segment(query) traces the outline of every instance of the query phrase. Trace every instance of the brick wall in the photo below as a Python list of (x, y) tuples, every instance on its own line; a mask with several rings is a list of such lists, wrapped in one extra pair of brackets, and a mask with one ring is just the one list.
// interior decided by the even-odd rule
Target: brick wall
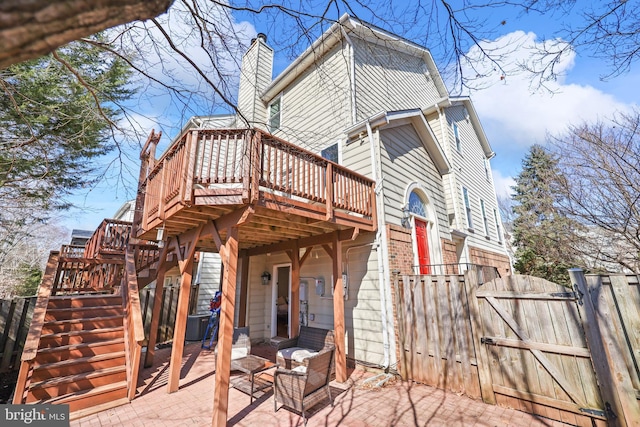
[(451, 240), (445, 239), (441, 239), (441, 242), (443, 261), (444, 264), (458, 264), (456, 247), (455, 243)]
[(400, 226), (388, 224), (387, 227), (387, 232), (389, 243), (389, 261), (390, 273), (395, 271), (402, 275), (407, 274), (413, 274), (413, 270), (414, 256), (413, 251), (411, 230)]
[(469, 252), (471, 263), (481, 265), (497, 267), (502, 277), (512, 274), (509, 257), (506, 255), (496, 253), (473, 247), (469, 247)]

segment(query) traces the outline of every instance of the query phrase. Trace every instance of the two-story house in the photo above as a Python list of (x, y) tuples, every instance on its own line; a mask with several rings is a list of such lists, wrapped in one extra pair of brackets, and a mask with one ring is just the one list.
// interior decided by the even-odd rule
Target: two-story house
[[(397, 364), (392, 281), (394, 274), (457, 274), (474, 265), (495, 267), (502, 275), (510, 273), (510, 262), (505, 249), (489, 160), (494, 156), (470, 98), (450, 97), (428, 49), (345, 14), (276, 77), (272, 79), (274, 55), (263, 34), (255, 38), (243, 58), (236, 116), (193, 117), (159, 160), (152, 156), (159, 136), (152, 134), (142, 153), (144, 177), (140, 190), (144, 200), (137, 237), (169, 240), (168, 245), (184, 255), (197, 250), (221, 253), (224, 266), (223, 300), (236, 325), (249, 325), (252, 340), (266, 340), (295, 335), (300, 324), (336, 330), (337, 379), (345, 380), (344, 359), (393, 370)], [(191, 279), (187, 257), (182, 266), (183, 290)], [(223, 381), (215, 397), (225, 400)], [(231, 331), (221, 323), (222, 337)], [(169, 388), (178, 389), (174, 379)]]
[[(203, 129), (253, 126), (262, 129), (374, 180), (377, 204), (377, 233), (363, 233), (343, 247), (347, 357), (384, 368), (395, 365), (392, 309), (391, 278), (393, 274), (440, 274), (461, 273), (471, 265), (496, 267), (502, 275), (510, 273), (510, 262), (503, 245), (501, 225), (489, 161), (494, 155), (470, 98), (450, 97), (428, 49), (345, 15), (273, 80), (272, 75), (274, 53), (263, 34), (256, 38), (243, 58), (236, 116), (194, 117), (185, 128)], [(251, 257), (249, 272), (251, 278), (260, 277), (265, 272), (271, 276), (270, 286), (263, 286), (261, 281), (250, 282), (248, 298), (252, 301), (245, 320), (250, 327), (253, 340), (291, 335), (289, 318), (296, 315), (303, 324), (329, 328), (333, 327), (333, 317), (328, 254), (316, 247), (300, 272), (302, 287), (300, 313), (290, 313), (290, 260), (283, 252)]]

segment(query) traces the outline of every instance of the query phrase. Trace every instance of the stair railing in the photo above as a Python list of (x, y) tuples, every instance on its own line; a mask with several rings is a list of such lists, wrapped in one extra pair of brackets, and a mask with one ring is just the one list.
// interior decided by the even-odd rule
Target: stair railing
[(34, 366), (34, 361), (36, 356), (43, 327), (46, 320), (46, 312), (50, 297), (52, 293), (53, 282), (57, 271), (59, 256), (59, 251), (51, 251), (42, 282), (39, 287), (37, 299), (27, 337), (21, 357), (21, 364), (17, 382), (13, 399), (13, 404), (21, 404), (25, 403), (28, 389), (30, 384)]
[(126, 250), (125, 257), (125, 272), (122, 283), (121, 290), (125, 312), (125, 318), (124, 322), (125, 336), (126, 370), (127, 374), (128, 394), (128, 399), (131, 400), (135, 397), (137, 386), (142, 347), (145, 337), (141, 311), (137, 277), (136, 270), (136, 262), (134, 252), (129, 245)]

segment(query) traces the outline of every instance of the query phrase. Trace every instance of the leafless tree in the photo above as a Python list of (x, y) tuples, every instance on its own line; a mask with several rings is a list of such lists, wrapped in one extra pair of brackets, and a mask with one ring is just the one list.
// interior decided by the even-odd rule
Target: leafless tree
[(594, 267), (610, 268), (614, 265), (637, 274), (640, 270), (640, 110), (632, 113), (620, 114), (610, 121), (603, 121), (593, 124), (585, 124), (571, 128), (568, 133), (552, 140), (553, 147), (557, 153), (563, 177), (560, 184), (564, 196), (559, 201), (563, 213), (587, 226), (588, 231), (581, 236), (580, 245), (575, 248), (592, 258)]

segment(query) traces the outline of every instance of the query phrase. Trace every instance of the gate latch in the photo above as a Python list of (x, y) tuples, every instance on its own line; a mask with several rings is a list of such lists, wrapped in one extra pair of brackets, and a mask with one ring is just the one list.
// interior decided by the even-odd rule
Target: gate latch
[(486, 337), (481, 337), (481, 340), (480, 340), (482, 344), (486, 344), (495, 345), (495, 343), (492, 338)]

